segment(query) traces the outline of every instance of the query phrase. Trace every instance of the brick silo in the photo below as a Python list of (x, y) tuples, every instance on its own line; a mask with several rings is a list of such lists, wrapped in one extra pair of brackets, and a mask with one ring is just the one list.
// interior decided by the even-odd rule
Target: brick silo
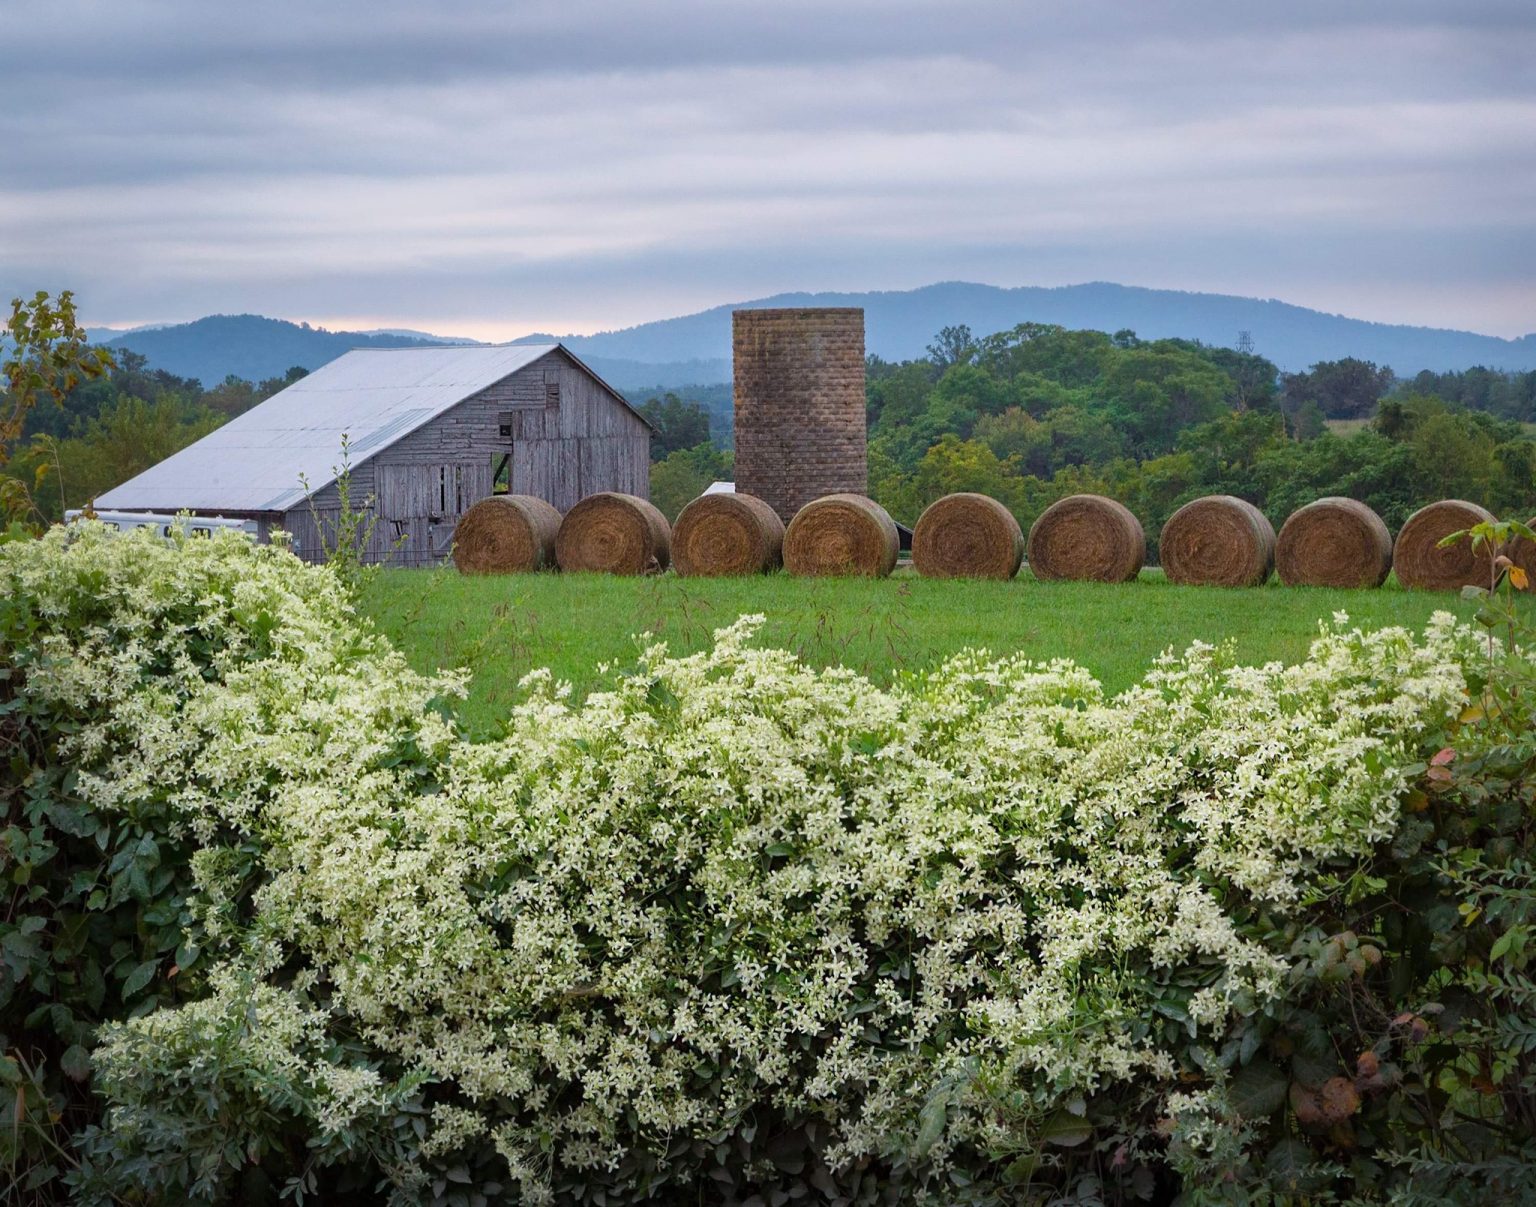
[(787, 523), (806, 502), (831, 493), (867, 493), (865, 370), (863, 311), (859, 307), (735, 310), (733, 332), (736, 490), (763, 498)]

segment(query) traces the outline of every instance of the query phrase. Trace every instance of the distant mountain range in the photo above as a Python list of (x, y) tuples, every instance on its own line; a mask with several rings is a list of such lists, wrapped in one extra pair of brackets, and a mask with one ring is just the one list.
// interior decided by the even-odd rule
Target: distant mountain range
[(394, 348), (427, 346), (447, 341), (423, 334), (335, 332), (257, 315), (209, 316), (186, 324), (149, 327), (123, 332), (110, 329), (88, 329), (88, 334), (112, 347), (128, 348), (145, 356), (150, 366), (181, 376), (195, 378), (211, 387), (231, 375), (254, 381), (282, 376), (290, 367), (299, 366), (312, 370), (354, 348)]
[[(713, 384), (730, 380), (730, 314), (739, 307), (860, 306), (866, 311), (866, 349), (890, 361), (920, 357), (941, 327), (965, 325), (978, 337), (1031, 321), (1113, 332), (1128, 328), (1144, 338), (1184, 337), (1229, 347), (1246, 331), (1256, 350), (1290, 372), (1318, 362), (1351, 356), (1390, 366), (1401, 376), (1482, 366), (1503, 370), (1536, 370), (1536, 333), (1511, 340), (1463, 331), (1376, 323), (1325, 313), (1277, 301), (1096, 283), (1054, 288), (1005, 288), (956, 282), (901, 292), (781, 294), (595, 335), (532, 335), (514, 342), (527, 343), (561, 339), (613, 385), (626, 390)], [(144, 354), (152, 366), (213, 385), (231, 374), (254, 381), (279, 376), (297, 364), (312, 369), (355, 347), (406, 347), (466, 341), (411, 331), (333, 332), (254, 315), (211, 316), (187, 324), (123, 331), (92, 329), (93, 336)]]

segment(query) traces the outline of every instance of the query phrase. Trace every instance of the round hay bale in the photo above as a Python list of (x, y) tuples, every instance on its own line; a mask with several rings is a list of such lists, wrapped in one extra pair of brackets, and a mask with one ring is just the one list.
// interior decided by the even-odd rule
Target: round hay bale
[(555, 542), (561, 519), (559, 512), (545, 500), (532, 495), (491, 495), (472, 505), (460, 519), (454, 530), (452, 556), (457, 569), (464, 574), (497, 574), (527, 572), (553, 567)]
[(1258, 586), (1266, 582), (1273, 566), (1275, 535), (1269, 520), (1254, 505), (1233, 496), (1215, 495), (1195, 500), (1178, 509), (1165, 525), (1160, 536), (1160, 562), (1170, 582), (1189, 585)]
[(1393, 569), (1400, 584), (1406, 588), (1430, 590), (1457, 590), (1466, 585), (1488, 585), (1488, 560), (1485, 550), (1473, 551), (1470, 538), (1442, 548), (1438, 542), (1454, 532), (1468, 529), (1481, 522), (1493, 522), (1493, 515), (1481, 506), (1461, 500), (1443, 500), (1423, 507), (1410, 516), (1398, 533), (1393, 555)]
[[(1504, 546), (1503, 552), (1514, 564), (1524, 570), (1531, 586), (1527, 589), (1536, 590), (1536, 542), (1521, 536), (1516, 536)], [(1526, 523), (1531, 529), (1536, 530), (1536, 516)]]
[(760, 498), (744, 493), (718, 493), (696, 497), (680, 512), (672, 534), (672, 561), (677, 574), (688, 576), (726, 576), (758, 574), (780, 567), (785, 527), (775, 510)]
[(912, 558), (916, 570), (924, 577), (1010, 579), (1017, 573), (1022, 560), (1024, 545), (1022, 530), (1013, 515), (999, 501), (978, 493), (962, 492), (945, 496), (924, 509), (913, 531)]
[(1047, 508), (1031, 526), (1028, 541), (1028, 565), (1036, 578), (1044, 580), (1078, 580), (1122, 583), (1137, 578), (1145, 559), (1145, 533), (1138, 519), (1125, 506), (1107, 497), (1091, 494), (1078, 494), (1059, 500)]
[(625, 575), (638, 575), (663, 571), (669, 565), (670, 527), (664, 515), (647, 500), (619, 492), (602, 492), (584, 498), (567, 513), (557, 533), (555, 552), (560, 569), (568, 571), (594, 571)]
[(879, 505), (863, 495), (843, 493), (824, 496), (803, 506), (791, 520), (783, 541), (783, 563), (791, 574), (807, 576), (849, 576), (888, 577), (895, 565), (899, 550), (899, 534), (889, 514)]
[(1286, 586), (1380, 587), (1392, 566), (1392, 538), (1386, 524), (1374, 510), (1359, 501), (1342, 497), (1325, 497), (1295, 510), (1283, 524), (1275, 545), (1275, 566), (1280, 579)]

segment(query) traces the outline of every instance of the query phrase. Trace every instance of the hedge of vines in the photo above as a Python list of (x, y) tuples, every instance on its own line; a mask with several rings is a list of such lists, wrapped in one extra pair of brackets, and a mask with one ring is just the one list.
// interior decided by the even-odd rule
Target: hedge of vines
[(1528, 967), (1536, 897), (1531, 861), (1536, 674), (1517, 641), (1488, 643), (1444, 613), (1422, 634), (1325, 626), (1301, 666), (1242, 667), (1200, 643), (1113, 699), (1076, 665), (968, 653), (888, 689), (753, 644), (754, 617), (721, 630), (711, 651), (677, 659), (659, 645), (584, 704), (537, 672), (497, 742), (466, 742), (454, 722), (460, 678), (419, 676), (355, 614), (334, 573), (232, 535), (165, 542), (84, 525), (0, 546), (0, 713), (5, 821), (0, 1142), (19, 1201), (142, 1202), (627, 1202), (858, 1203), (1475, 1201), (1536, 1191), (1536, 1029)]

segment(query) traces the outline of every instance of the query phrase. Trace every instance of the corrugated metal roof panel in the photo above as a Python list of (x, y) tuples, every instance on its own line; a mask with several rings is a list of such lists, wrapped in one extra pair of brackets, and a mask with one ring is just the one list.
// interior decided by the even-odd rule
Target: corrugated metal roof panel
[(430, 408), (415, 408), (400, 413), (359, 439), (351, 442), (348, 447), (353, 454), (361, 454), (391, 441), (393, 437), (413, 428), (433, 413)]
[(347, 436), (353, 466), (476, 393), (556, 349), (557, 343), (492, 346), (447, 346), (390, 350), (357, 350), (344, 354), (164, 461), (95, 500), (97, 508), (181, 510), (276, 511), (291, 508), (302, 498), (301, 477), (314, 492), (335, 481), (342, 457), (342, 436)]

